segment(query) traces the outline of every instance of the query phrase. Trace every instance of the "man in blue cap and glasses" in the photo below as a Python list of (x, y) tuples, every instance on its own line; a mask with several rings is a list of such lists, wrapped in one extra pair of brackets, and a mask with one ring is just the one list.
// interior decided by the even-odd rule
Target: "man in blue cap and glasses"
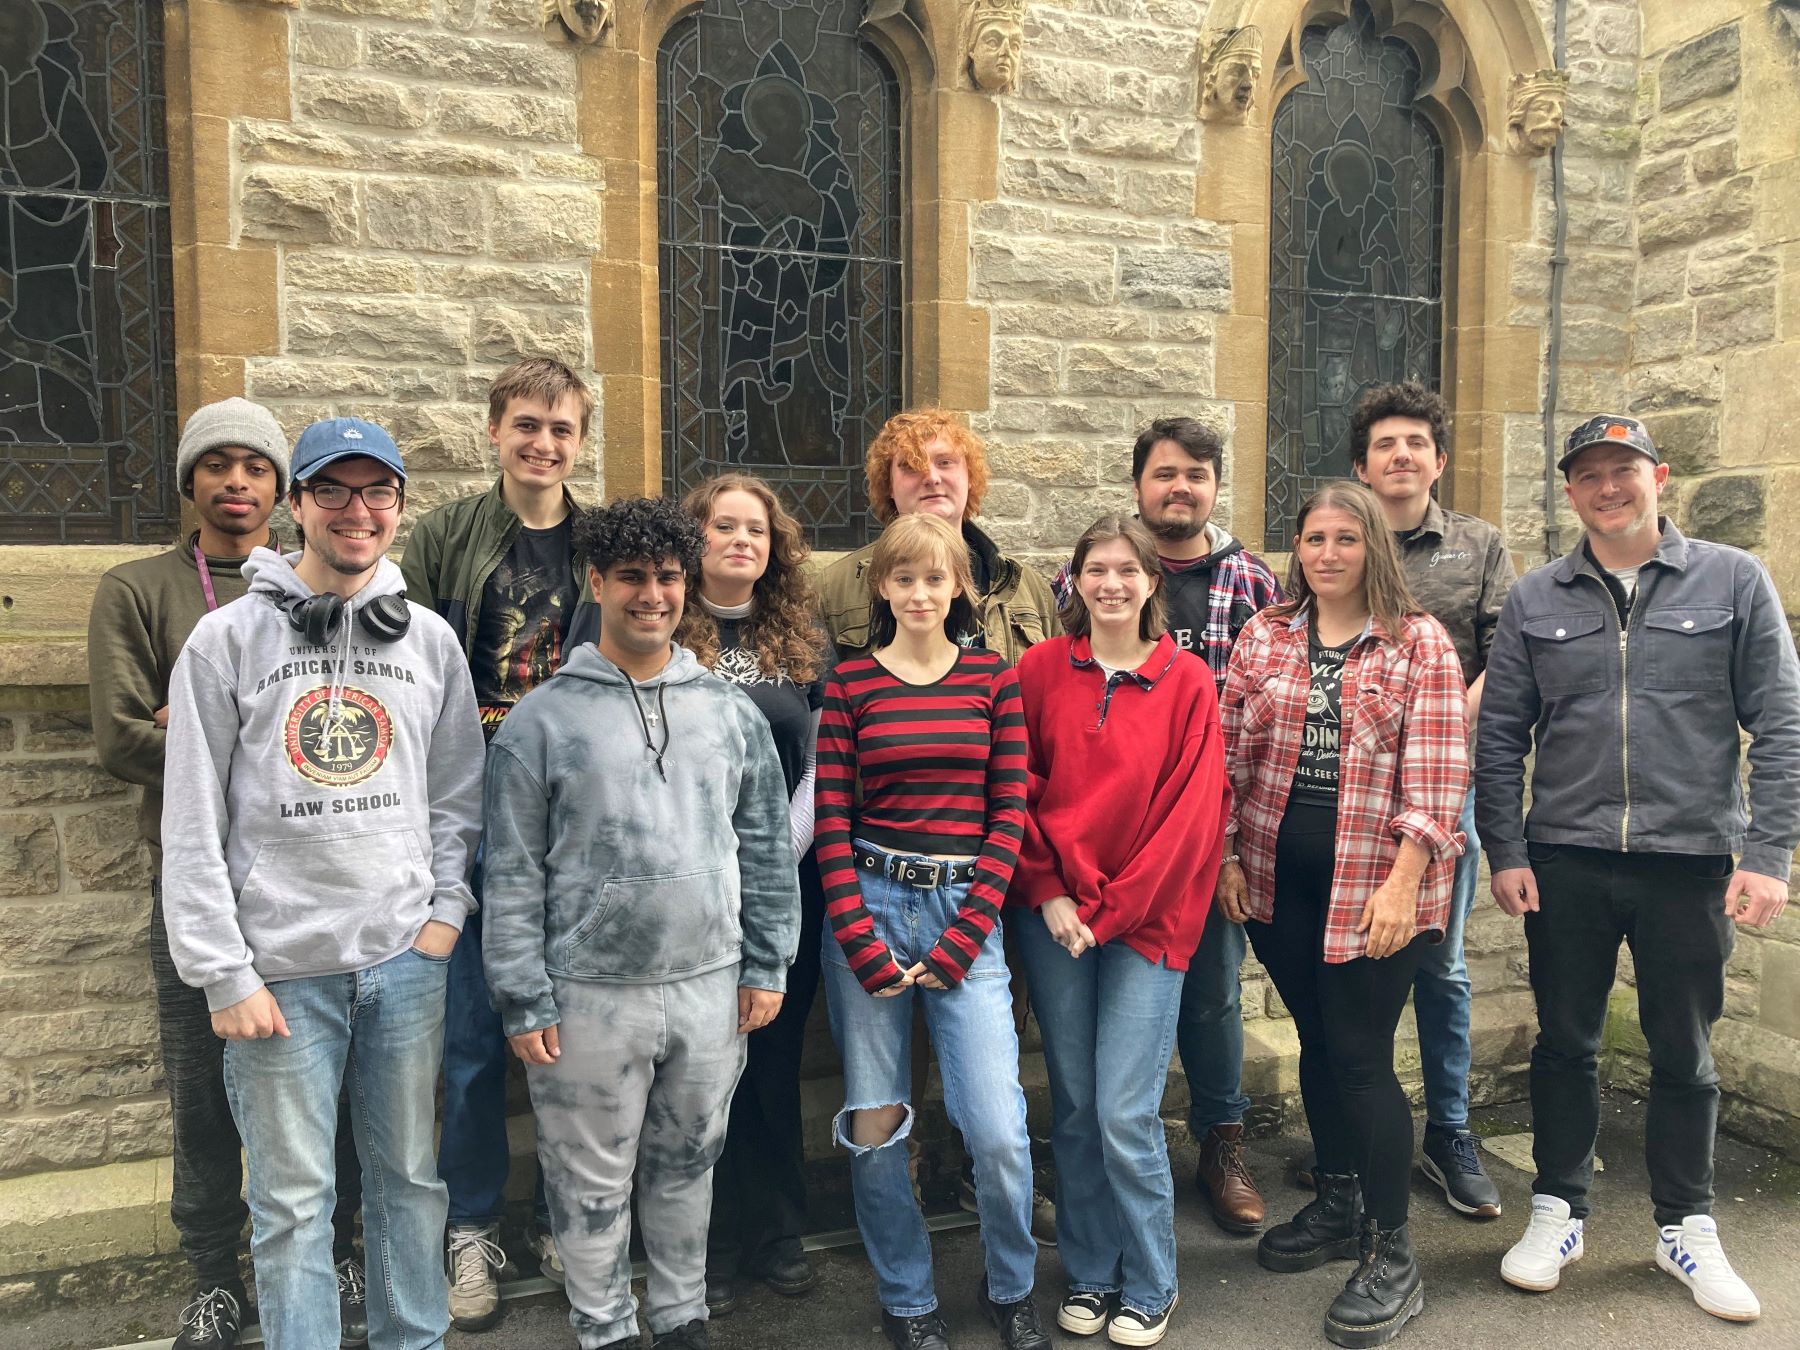
[(370, 1200), (365, 1213), (370, 1344), (376, 1350), (440, 1346), (448, 1327), (448, 1289), (439, 1251), (447, 1198), (434, 1166), (433, 1099), (441, 1054), (447, 963), (473, 901), (464, 877), (479, 825), (483, 741), (471, 680), (455, 634), (434, 612), (407, 602), (399, 568), (386, 558), (404, 505), (405, 469), (393, 440), (376, 424), (339, 417), (310, 425), (294, 444), (289, 502), (304, 548), (286, 557), (258, 547), (244, 567), (249, 593), (201, 619), (171, 673), (164, 812), (164, 907), (172, 957), (183, 980), (205, 992), (215, 1032), (226, 1040), (226, 1091), (245, 1147), (254, 1262), (264, 1340), (273, 1346), (332, 1347), (341, 1335), (331, 1236), (336, 1101), (346, 1087)]

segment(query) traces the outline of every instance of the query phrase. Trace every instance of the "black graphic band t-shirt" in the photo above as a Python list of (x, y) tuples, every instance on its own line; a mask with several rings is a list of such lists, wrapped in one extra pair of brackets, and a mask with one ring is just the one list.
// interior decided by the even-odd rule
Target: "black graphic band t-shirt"
[(564, 638), (579, 597), (572, 567), (572, 516), (550, 529), (522, 529), (483, 587), (472, 652), (472, 676), (484, 733), (490, 741), (511, 707), (530, 690), (550, 677), (561, 663)]
[(791, 796), (805, 772), (805, 761), (812, 735), (812, 714), (823, 707), (824, 674), (830, 664), (822, 661), (813, 681), (802, 687), (782, 673), (773, 678), (762, 672), (756, 653), (740, 643), (741, 620), (714, 612), (714, 618), (720, 641), (720, 651), (713, 673), (743, 689), (767, 719), (782, 767), (787, 790)]
[(1309, 631), (1308, 644), (1310, 678), (1301, 749), (1289, 797), (1335, 806), (1337, 800), (1340, 762), (1341, 686), (1345, 656), (1354, 639), (1335, 647), (1321, 647), (1315, 631)]

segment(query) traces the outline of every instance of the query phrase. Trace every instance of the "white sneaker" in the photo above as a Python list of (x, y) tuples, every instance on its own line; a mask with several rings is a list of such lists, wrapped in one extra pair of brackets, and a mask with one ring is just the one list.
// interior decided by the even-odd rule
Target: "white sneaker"
[(547, 1230), (534, 1228), (527, 1237), (527, 1247), (539, 1260), (539, 1269), (542, 1276), (556, 1284), (563, 1286), (566, 1282), (566, 1273), (558, 1251), (553, 1234)]
[(1516, 1287), (1536, 1292), (1545, 1292), (1557, 1288), (1562, 1267), (1581, 1258), (1584, 1252), (1583, 1220), (1570, 1217), (1569, 1204), (1560, 1198), (1539, 1194), (1532, 1197), (1530, 1222), (1525, 1232), (1502, 1260), (1501, 1273), (1504, 1280)]
[(1723, 1252), (1715, 1222), (1710, 1215), (1691, 1215), (1680, 1224), (1661, 1227), (1656, 1246), (1656, 1265), (1688, 1286), (1696, 1303), (1705, 1311), (1722, 1319), (1740, 1322), (1755, 1321), (1760, 1315), (1760, 1302), (1744, 1281), (1737, 1275)]
[(505, 1252), (497, 1244), (497, 1224), (483, 1226), (451, 1226), (448, 1231), (449, 1309), (453, 1326), (462, 1331), (482, 1331), (492, 1326), (499, 1318), (501, 1307), (497, 1274), (506, 1264)]

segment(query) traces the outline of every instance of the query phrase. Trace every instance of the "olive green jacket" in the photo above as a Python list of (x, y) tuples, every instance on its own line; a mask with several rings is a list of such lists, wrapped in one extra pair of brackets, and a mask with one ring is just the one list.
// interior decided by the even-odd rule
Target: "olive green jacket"
[[(971, 522), (965, 521), (961, 530), (966, 541), (985, 561), (991, 585), (975, 607), (983, 628), (985, 646), (1000, 653), (1008, 663), (1015, 663), (1027, 647), (1061, 632), (1054, 596), (1044, 576), (1001, 553), (991, 539)], [(865, 578), (875, 545), (871, 544), (831, 564), (819, 578), (818, 589), (823, 620), (841, 661), (870, 652), (872, 600)]]
[[(467, 654), (471, 652), (485, 584), (516, 538), (522, 522), (502, 496), (499, 479), (487, 493), (452, 500), (422, 517), (409, 538), (401, 563), (408, 600), (434, 610), (449, 623)], [(565, 652), (598, 636), (598, 611), (589, 588), (585, 560), (573, 556), (571, 565), (579, 596), (564, 642)], [(572, 514), (582, 509), (565, 487), (564, 496)]]

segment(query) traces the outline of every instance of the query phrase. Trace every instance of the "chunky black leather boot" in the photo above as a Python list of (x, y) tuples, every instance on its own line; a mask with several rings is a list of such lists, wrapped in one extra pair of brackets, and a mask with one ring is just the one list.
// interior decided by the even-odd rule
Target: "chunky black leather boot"
[(1361, 1261), (1326, 1313), (1323, 1329), (1328, 1340), (1343, 1347), (1369, 1347), (1385, 1344), (1398, 1336), (1408, 1320), (1423, 1310), (1424, 1298), (1421, 1275), (1413, 1252), (1408, 1225), (1383, 1230), (1371, 1220), (1365, 1220), (1361, 1243)]
[(1316, 1198), (1301, 1209), (1292, 1220), (1265, 1231), (1257, 1245), (1257, 1260), (1264, 1268), (1285, 1274), (1313, 1269), (1331, 1260), (1352, 1260), (1358, 1258), (1362, 1205), (1359, 1184), (1355, 1176), (1315, 1173)]

